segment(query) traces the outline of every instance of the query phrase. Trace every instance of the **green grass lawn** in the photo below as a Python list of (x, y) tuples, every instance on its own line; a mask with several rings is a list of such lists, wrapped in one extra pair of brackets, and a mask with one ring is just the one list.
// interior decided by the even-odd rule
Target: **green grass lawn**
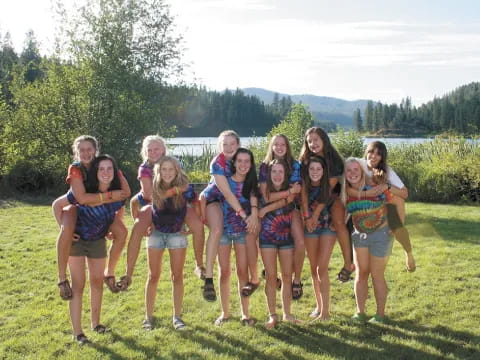
[[(383, 359), (480, 359), (480, 345), (479, 304), (480, 300), (480, 207), (408, 203), (408, 222), (417, 261), (417, 271), (412, 274), (404, 272), (404, 257), (399, 244), (395, 243), (386, 274), (390, 291), (387, 304), (388, 326), (357, 326), (348, 322), (355, 309), (353, 283), (342, 284), (332, 281), (340, 268), (340, 251), (337, 245), (331, 263), (331, 321), (311, 324), (308, 317), (315, 304), (307, 263), (304, 269), (304, 297), (293, 305), (293, 313), (305, 322), (300, 325), (281, 324), (274, 330), (266, 330), (263, 324), (267, 314), (263, 285), (251, 298), (251, 315), (259, 320), (254, 328), (243, 328), (238, 320), (238, 297), (232, 293), (233, 320), (220, 327), (214, 327), (213, 322), (220, 312), (219, 302), (209, 303), (203, 300), (200, 288), (202, 284), (193, 274), (193, 253), (190, 245), (185, 272), (184, 320), (190, 330), (176, 333), (171, 326), (171, 285), (169, 279), (168, 254), (165, 258), (164, 272), (158, 291), (156, 314), (156, 328), (150, 332), (142, 331), (141, 324), (144, 314), (143, 289), (147, 272), (145, 252), (142, 248), (132, 287), (126, 293), (112, 294), (105, 288), (101, 322), (113, 330), (107, 335), (93, 334), (89, 329), (88, 296), (84, 296), (84, 330), (94, 343), (90, 346), (81, 347), (72, 341), (67, 305), (57, 294), (55, 240), (58, 229), (52, 217), (48, 206), (23, 202), (1, 202), (0, 210), (0, 359), (44, 359), (59, 358), (106, 359), (151, 359), (155, 358), (190, 359)], [(371, 288), (367, 314), (373, 316), (375, 305)], [(125, 260), (123, 255), (116, 275), (123, 275)]]

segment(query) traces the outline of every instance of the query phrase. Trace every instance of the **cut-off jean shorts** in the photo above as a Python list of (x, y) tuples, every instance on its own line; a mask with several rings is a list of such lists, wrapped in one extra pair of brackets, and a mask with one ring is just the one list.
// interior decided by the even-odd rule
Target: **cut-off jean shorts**
[(385, 257), (391, 255), (393, 243), (393, 238), (389, 234), (389, 230), (388, 225), (371, 233), (361, 233), (355, 230), (351, 237), (355, 248), (368, 248), (370, 254), (377, 257)]
[(309, 232), (305, 231), (304, 234), (305, 237), (310, 237), (308, 238), (315, 237), (326, 236), (330, 235), (336, 237), (336, 232), (332, 231), (329, 227), (325, 227), (327, 228), (316, 229), (312, 232)]
[(152, 233), (147, 239), (146, 246), (147, 248), (164, 249), (174, 249), (187, 248), (188, 244), (187, 237), (179, 233), (163, 233), (155, 229)]
[(223, 233), (221, 238), (220, 241), (219, 245), (246, 244), (246, 233), (230, 234)]

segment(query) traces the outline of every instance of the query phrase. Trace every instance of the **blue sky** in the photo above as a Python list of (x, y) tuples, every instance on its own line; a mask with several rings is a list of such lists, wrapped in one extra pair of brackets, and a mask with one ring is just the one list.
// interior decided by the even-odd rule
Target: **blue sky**
[[(185, 40), (185, 60), (190, 64), (186, 76), (200, 82), (209, 88), (218, 90), (240, 87), (259, 87), (290, 94), (310, 94), (351, 99), (371, 99), (389, 103), (400, 102), (403, 97), (410, 96), (416, 105), (446, 93), (461, 85), (474, 81), (480, 81), (480, 1), (467, 0), (447, 1), (388, 1), (366, 0), (362, 1), (280, 0), (171, 0), (171, 11), (176, 17), (176, 23)], [(1, 0), (0, 33), (10, 31), (16, 46), (20, 48), (26, 31), (32, 27), (43, 45), (42, 51), (46, 52), (54, 36), (54, 26), (49, 18), (49, 1)]]

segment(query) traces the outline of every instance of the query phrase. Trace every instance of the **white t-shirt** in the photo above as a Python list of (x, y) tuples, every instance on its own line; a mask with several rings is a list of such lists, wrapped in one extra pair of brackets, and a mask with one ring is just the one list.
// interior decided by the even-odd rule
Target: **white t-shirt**
[[(391, 167), (387, 166), (387, 175), (388, 181), (391, 185), (396, 187), (400, 189), (404, 187), (405, 186), (403, 182), (402, 182), (400, 178)], [(372, 177), (372, 172), (368, 168), (366, 159), (359, 159), (365, 173), (368, 177)]]

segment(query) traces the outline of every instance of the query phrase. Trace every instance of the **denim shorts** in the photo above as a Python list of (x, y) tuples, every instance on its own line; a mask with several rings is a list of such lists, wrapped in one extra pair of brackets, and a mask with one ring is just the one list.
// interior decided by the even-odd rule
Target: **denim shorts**
[(392, 251), (393, 242), (393, 238), (389, 234), (389, 230), (388, 225), (371, 233), (360, 233), (356, 231), (352, 233), (351, 237), (355, 248), (368, 248), (370, 254), (377, 257), (385, 257), (391, 255)]
[(315, 237), (326, 236), (330, 235), (336, 237), (336, 232), (333, 231), (328, 227), (320, 229), (315, 229), (313, 232), (309, 232), (305, 231), (304, 234), (304, 236), (310, 238)]
[(275, 249), (279, 250), (292, 249), (294, 248), (294, 244), (293, 242), (289, 242), (282, 244), (277, 244), (270, 242), (266, 242), (262, 243), (260, 240), (259, 247), (260, 249), (269, 248)]
[(162, 233), (155, 229), (152, 233), (147, 239), (146, 246), (147, 248), (164, 249), (174, 249), (187, 248), (188, 244), (187, 237), (179, 233)]
[(102, 239), (90, 241), (80, 239), (77, 241), (73, 241), (70, 251), (70, 256), (78, 257), (82, 256), (86, 256), (88, 258), (98, 259), (107, 257), (106, 239), (102, 237)]
[(223, 245), (242, 244), (246, 244), (246, 233), (230, 234), (223, 233), (221, 238), (220, 241), (219, 245)]

